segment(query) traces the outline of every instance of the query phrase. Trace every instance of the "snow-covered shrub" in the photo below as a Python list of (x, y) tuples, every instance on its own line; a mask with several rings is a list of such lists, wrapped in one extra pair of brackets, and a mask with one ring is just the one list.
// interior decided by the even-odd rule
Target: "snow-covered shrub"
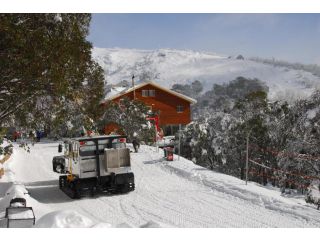
[[(0, 179), (4, 174), (4, 169), (2, 163), (0, 163)], [(1, 154), (0, 156), (0, 162), (1, 160)]]
[(307, 203), (312, 203), (318, 205), (320, 205), (320, 181), (318, 180), (314, 180), (310, 185), (307, 190), (306, 196), (305, 199)]

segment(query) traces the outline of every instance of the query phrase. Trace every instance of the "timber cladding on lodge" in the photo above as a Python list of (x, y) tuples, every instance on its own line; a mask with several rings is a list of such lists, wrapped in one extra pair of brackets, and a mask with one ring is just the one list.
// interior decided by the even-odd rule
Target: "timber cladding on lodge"
[[(162, 89), (157, 87), (152, 84), (147, 84), (135, 89), (135, 98), (144, 102), (148, 106), (152, 109), (151, 110), (159, 115), (159, 121), (161, 126), (165, 125), (174, 124), (181, 124), (185, 125), (191, 122), (190, 102), (182, 98)], [(114, 98), (113, 101), (119, 102), (121, 98), (125, 96), (131, 98), (129, 99), (134, 99), (134, 91), (130, 91)], [(146, 93), (151, 92), (150, 96)]]

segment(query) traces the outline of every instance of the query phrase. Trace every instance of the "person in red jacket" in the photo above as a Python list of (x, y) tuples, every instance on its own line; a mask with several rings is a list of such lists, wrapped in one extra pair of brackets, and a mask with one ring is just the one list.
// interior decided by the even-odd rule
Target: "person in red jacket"
[(19, 137), (20, 137), (20, 133), (17, 131), (15, 131), (13, 135), (13, 138), (15, 142), (16, 142)]

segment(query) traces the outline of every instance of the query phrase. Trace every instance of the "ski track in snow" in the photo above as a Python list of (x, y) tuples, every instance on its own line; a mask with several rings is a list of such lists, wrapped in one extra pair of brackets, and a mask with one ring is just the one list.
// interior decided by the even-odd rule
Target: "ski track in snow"
[[(129, 226), (137, 227), (151, 222), (155, 222), (167, 227), (320, 227), (320, 213), (314, 208), (305, 203), (282, 197), (277, 190), (267, 189), (251, 182), (246, 187), (243, 181), (232, 177), (207, 170), (181, 157), (179, 161), (176, 156), (174, 162), (167, 162), (162, 157), (162, 151), (156, 152), (154, 147), (142, 146), (139, 153), (132, 153), (132, 169), (135, 175), (136, 190), (127, 194), (117, 195), (107, 195), (103, 194), (92, 197), (85, 197), (79, 200), (72, 200), (58, 189), (58, 175), (52, 171), (52, 156), (58, 155), (57, 150), (58, 143), (38, 143), (31, 147), (31, 153), (27, 153), (15, 144), (12, 158), (8, 163), (8, 171), (12, 171), (9, 180), (24, 183), (29, 192), (31, 199), (30, 205), (34, 208), (36, 219), (51, 211), (64, 210), (75, 210), (93, 219), (98, 223), (103, 222), (117, 226), (125, 223)], [(5, 187), (6, 182), (0, 182), (0, 189)]]

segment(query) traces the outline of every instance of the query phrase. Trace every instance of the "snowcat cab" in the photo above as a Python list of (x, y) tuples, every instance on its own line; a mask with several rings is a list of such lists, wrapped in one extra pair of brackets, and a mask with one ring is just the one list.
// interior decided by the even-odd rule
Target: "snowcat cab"
[[(105, 136), (83, 137), (70, 139), (65, 142), (64, 150), (64, 155), (60, 156), (55, 156), (53, 159), (53, 171), (62, 174), (59, 178), (59, 188), (71, 198), (80, 198), (84, 193), (88, 192), (93, 196), (95, 192), (124, 193), (134, 190), (134, 175), (131, 170), (130, 151), (126, 146), (126, 136), (113, 135)], [(60, 145), (58, 150), (61, 150)]]

